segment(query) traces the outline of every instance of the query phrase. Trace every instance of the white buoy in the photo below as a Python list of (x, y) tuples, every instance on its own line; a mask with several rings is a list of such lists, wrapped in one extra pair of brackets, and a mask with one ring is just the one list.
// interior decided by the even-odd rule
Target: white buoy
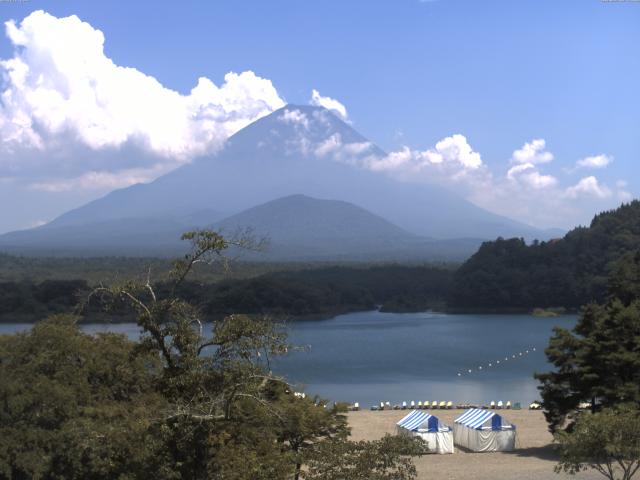
[(499, 364), (500, 362), (500, 360), (496, 360), (498, 361), (495, 363)]
[(458, 374), (456, 375), (460, 377), (461, 375), (461, 373), (456, 373)]
[(473, 371), (470, 369), (469, 368), (468, 373), (471, 373)]
[(491, 367), (492, 367), (492, 365), (490, 362), (488, 366)]
[(479, 366), (478, 369), (481, 370), (482, 370), (482, 366)]

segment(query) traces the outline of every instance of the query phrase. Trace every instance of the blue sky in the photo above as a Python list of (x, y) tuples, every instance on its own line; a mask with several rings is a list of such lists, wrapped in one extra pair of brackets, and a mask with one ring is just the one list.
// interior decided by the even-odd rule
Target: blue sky
[[(532, 164), (527, 172), (554, 179), (552, 194), (537, 187), (536, 195), (523, 196), (517, 209), (509, 205), (510, 189), (498, 198), (490, 198), (479, 188), (453, 183), (449, 186), (482, 206), (538, 225), (567, 227), (586, 221), (598, 210), (639, 195), (640, 127), (640, 2), (569, 1), (505, 1), (457, 0), (299, 1), (132, 2), (40, 1), (0, 2), (0, 21), (20, 21), (39, 8), (58, 18), (74, 15), (105, 34), (104, 54), (117, 65), (131, 67), (157, 79), (164, 87), (188, 95), (202, 76), (220, 86), (226, 73), (251, 70), (258, 76), (271, 81), (280, 98), (290, 103), (308, 103), (312, 88), (343, 103), (355, 128), (389, 152), (409, 148), (418, 152), (433, 149), (440, 140), (461, 133), (494, 179), (483, 188), (492, 189), (514, 164)], [(40, 223), (120, 185), (116, 181), (78, 188), (38, 189), (50, 177), (60, 181), (108, 167), (92, 165), (84, 171), (77, 157), (90, 156), (95, 145), (81, 151), (41, 150), (41, 155), (58, 158), (44, 168), (28, 153), (11, 148), (11, 171), (0, 172), (0, 202), (19, 205), (0, 215), (0, 232)], [(514, 162), (514, 152), (538, 138), (546, 143), (535, 152), (552, 154), (553, 160)], [(0, 40), (0, 59), (15, 57), (15, 42), (6, 37)], [(607, 158), (599, 168), (578, 167), (575, 162), (602, 155)], [(590, 176), (598, 183), (585, 182), (579, 190), (568, 191)], [(125, 166), (119, 163), (112, 173), (125, 172)]]

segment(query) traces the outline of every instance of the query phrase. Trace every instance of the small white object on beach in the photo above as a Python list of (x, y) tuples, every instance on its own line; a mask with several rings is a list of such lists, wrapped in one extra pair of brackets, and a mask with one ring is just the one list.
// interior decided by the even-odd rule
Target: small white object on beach
[(457, 376), (461, 376), (461, 373), (457, 373)]
[(469, 368), (468, 373), (471, 373), (473, 371), (470, 369)]
[(492, 365), (490, 362), (488, 366), (491, 367), (492, 367)]
[(478, 369), (481, 370), (482, 370), (482, 366), (479, 366)]

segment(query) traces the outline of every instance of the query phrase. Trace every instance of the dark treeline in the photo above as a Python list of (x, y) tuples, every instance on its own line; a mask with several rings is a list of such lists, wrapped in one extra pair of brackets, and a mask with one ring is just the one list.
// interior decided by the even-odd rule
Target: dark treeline
[(529, 310), (535, 308), (562, 307), (574, 309), (591, 302), (602, 302), (606, 296), (607, 277), (622, 258), (640, 247), (640, 201), (634, 201), (615, 210), (596, 215), (590, 226), (577, 228), (568, 233), (564, 238), (547, 242), (538, 242), (528, 245), (521, 239), (498, 240), (484, 243), (476, 254), (458, 269), (451, 287), (449, 307), (460, 310), (485, 310), (496, 309)]
[[(155, 278), (165, 278), (173, 266), (174, 258), (108, 256), (102, 257), (53, 257), (17, 256), (0, 253), (0, 282), (19, 282), (26, 281), (37, 283), (47, 280), (86, 280), (89, 284), (108, 283), (124, 279), (138, 278), (150, 270)], [(244, 261), (242, 255), (234, 261), (231, 270), (213, 269), (208, 266), (200, 265), (194, 267), (192, 280), (212, 283), (228, 278), (247, 278), (277, 271), (292, 271), (319, 267), (319, 263), (297, 262), (276, 262)], [(338, 265), (350, 266), (346, 262)]]
[[(451, 269), (422, 266), (387, 265), (371, 267), (332, 267), (272, 273), (244, 279), (230, 279), (213, 283), (191, 281), (183, 283), (177, 293), (180, 297), (198, 306), (206, 317), (214, 318), (233, 313), (260, 314), (294, 318), (332, 315), (346, 312), (368, 310), (381, 306), (383, 310), (396, 312), (417, 311), (433, 308), (443, 308), (453, 274)], [(46, 280), (38, 283), (26, 281), (16, 282), (0, 282), (0, 319), (7, 321), (34, 321), (50, 314), (70, 312), (79, 301), (86, 297), (92, 286), (84, 280)], [(83, 312), (87, 320), (97, 319), (103, 309), (98, 298), (94, 298)], [(161, 292), (169, 286), (162, 282), (155, 286)]]
[(79, 302), (80, 296), (89, 291), (89, 287), (85, 280), (46, 280), (39, 283), (35, 283), (27, 281), (15, 282), (0, 282), (0, 320), (11, 321), (32, 321), (41, 319), (52, 314), (71, 312)]

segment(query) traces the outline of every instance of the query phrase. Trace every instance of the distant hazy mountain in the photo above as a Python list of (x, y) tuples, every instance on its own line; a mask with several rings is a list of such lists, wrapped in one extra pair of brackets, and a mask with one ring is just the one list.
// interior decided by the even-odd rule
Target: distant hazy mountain
[(368, 246), (388, 247), (398, 240), (413, 239), (415, 236), (394, 225), (388, 221), (357, 206), (343, 201), (315, 199), (304, 195), (290, 195), (246, 210), (216, 223), (213, 227), (225, 231), (232, 231), (239, 228), (251, 227), (257, 235), (267, 235), (274, 244), (294, 244), (320, 247), (327, 242), (357, 242), (357, 246), (362, 247), (362, 242), (368, 240)]
[[(289, 105), (255, 122), (232, 136), (224, 149), (215, 155), (201, 158), (152, 182), (118, 190), (61, 216), (45, 226), (0, 237), (0, 248), (16, 251), (27, 247), (53, 251), (108, 247), (107, 251), (135, 253), (149, 241), (149, 250), (163, 249), (171, 243), (163, 244), (169, 233), (188, 226), (211, 224), (222, 217), (214, 215), (208, 220), (197, 213), (205, 211), (236, 213), (295, 193), (318, 198), (339, 200), (357, 205), (382, 218), (375, 226), (388, 233), (389, 222), (410, 234), (440, 239), (459, 238), (490, 239), (502, 237), (548, 238), (558, 234), (541, 230), (489, 212), (440, 187), (404, 183), (357, 166), (358, 161), (370, 155), (381, 156), (385, 153), (325, 108)], [(277, 237), (291, 235), (293, 239), (299, 233), (282, 228), (276, 232)], [(368, 238), (373, 246), (376, 241), (372, 233)]]
[(220, 212), (207, 210), (181, 216), (145, 217), (114, 219), (103, 219), (87, 224), (66, 224), (60, 225), (54, 222), (34, 229), (13, 232), (0, 236), (0, 250), (10, 253), (61, 256), (118, 255), (133, 256), (174, 255), (185, 248), (179, 239), (182, 233), (191, 229), (214, 222), (224, 216)]
[(324, 260), (335, 259), (370, 260), (411, 259), (436, 260), (461, 260), (472, 254), (482, 242), (477, 239), (461, 239), (449, 241), (447, 246), (443, 242), (417, 236), (358, 206), (342, 201), (316, 199), (303, 195), (292, 195), (251, 208), (214, 224), (213, 228), (229, 234), (249, 227), (257, 237), (265, 237), (270, 240), (266, 253), (250, 257), (284, 260)]
[(316, 199), (303, 195), (291, 195), (246, 210), (216, 222), (210, 222), (218, 217), (212, 212), (203, 212), (190, 222), (146, 217), (104, 221), (92, 223), (89, 228), (85, 225), (42, 226), (36, 229), (11, 233), (0, 238), (3, 251), (41, 255), (99, 255), (174, 256), (183, 253), (185, 246), (179, 239), (184, 231), (198, 227), (208, 227), (218, 230), (232, 238), (237, 232), (250, 230), (257, 239), (265, 238), (268, 242), (264, 252), (234, 252), (246, 260), (276, 261), (387, 260), (461, 261), (469, 257), (481, 245), (482, 239), (463, 239), (435, 240), (411, 234), (384, 219), (348, 202)]

